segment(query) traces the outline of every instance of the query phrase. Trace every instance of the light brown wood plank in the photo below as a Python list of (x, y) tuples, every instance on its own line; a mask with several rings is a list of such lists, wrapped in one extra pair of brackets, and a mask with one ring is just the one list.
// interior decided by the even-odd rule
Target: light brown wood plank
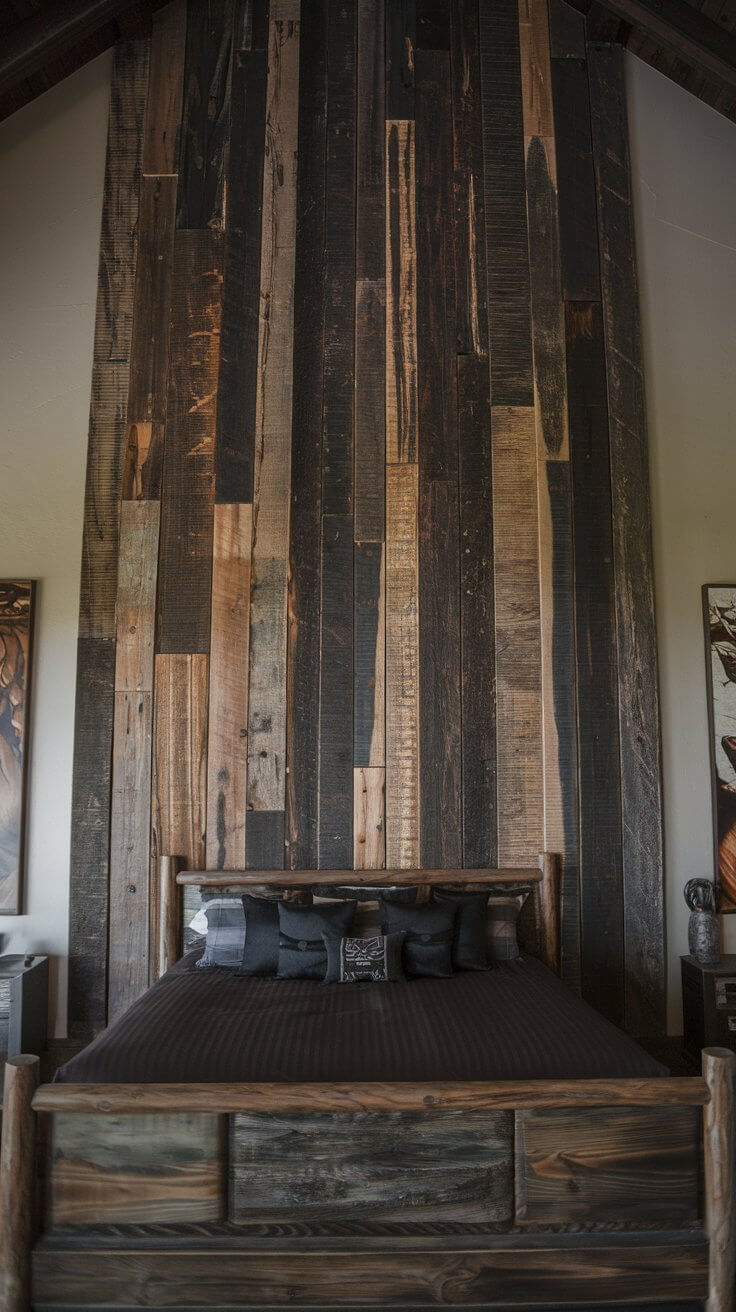
[(416, 199), (414, 122), (409, 120), (394, 120), (386, 123), (386, 458), (388, 463), (417, 461), (418, 404), (417, 400), (416, 287)]
[(116, 615), (116, 660), (115, 691), (153, 690), (155, 608), (160, 508), (158, 501), (124, 501), (121, 506)]
[(397, 464), (387, 466), (386, 615), (386, 860), (391, 867), (416, 868), (419, 863), (419, 758), (418, 689), (418, 466)]
[(186, 0), (172, 0), (153, 14), (148, 91), (143, 141), (142, 170), (144, 174), (174, 174), (178, 169), (177, 148), (177, 135), (181, 114), (183, 87), (186, 25)]
[(120, 691), (115, 693), (111, 812), (108, 973), (108, 1023), (115, 1021), (148, 986), (149, 934), (149, 856), (151, 800), (152, 700), (151, 691)]
[(291, 449), (294, 258), (296, 217), (296, 168), (299, 66), (299, 24), (279, 18), (269, 24), (266, 130), (261, 261), (261, 308), (259, 330), (253, 517), (253, 591), (251, 607), (248, 742), (248, 809), (280, 812), (285, 806), (286, 694), (286, 625)]
[(354, 865), (356, 870), (381, 868), (385, 863), (386, 856), (385, 843), (385, 769), (380, 767), (354, 769)]
[(79, 634), (80, 638), (113, 638), (115, 633), (115, 615), (121, 479), (126, 432), (125, 426), (128, 385), (128, 366), (126, 362), (93, 363), (89, 437), (84, 508)]
[(556, 181), (554, 149), (554, 116), (553, 109), (547, 0), (519, 0), (519, 31), (524, 133), (527, 143), (532, 136), (545, 138), (550, 144), (550, 177)]
[(252, 506), (245, 504), (217, 504), (215, 508), (209, 684), (209, 714), (207, 808), (207, 864), (209, 868), (245, 867), (245, 846), (248, 698), (248, 658)]
[(145, 422), (128, 424), (127, 428), (122, 485), (122, 500), (137, 500), (156, 499), (160, 497), (163, 457), (164, 423)]
[(492, 413), (493, 484), (497, 707), (498, 861), (503, 864), (523, 864), (542, 847), (543, 828), (543, 793), (540, 605), (535, 416), (533, 407), (494, 407)]
[(151, 420), (161, 422), (166, 418), (169, 351), (177, 180), (175, 176), (143, 177), (140, 184), (139, 226), (133, 325), (131, 342), (128, 408), (128, 423)]

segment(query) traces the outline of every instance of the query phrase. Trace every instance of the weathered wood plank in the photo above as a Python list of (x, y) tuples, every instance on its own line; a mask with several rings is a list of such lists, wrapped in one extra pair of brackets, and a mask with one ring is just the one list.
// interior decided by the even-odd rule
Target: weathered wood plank
[(319, 673), (321, 581), (321, 456), (324, 331), (325, 186), (328, 0), (321, 0), (310, 7), (310, 18), (302, 34), (299, 106), (298, 166), (296, 204), (296, 254), (294, 296), (294, 336), (297, 348), (294, 354), (293, 387), (291, 501), (288, 596), (287, 703), (287, 822), (288, 864), (293, 867), (317, 867), (318, 775)]
[(269, 23), (266, 130), (261, 261), (261, 307), (259, 332), (253, 518), (253, 588), (251, 605), (248, 755), (248, 810), (284, 811), (286, 782), (286, 640), (287, 572), (291, 478), (293, 321), (299, 50), (299, 24), (281, 19)]
[(178, 169), (179, 180), (176, 223), (179, 229), (222, 228), (226, 199), (225, 172), (230, 105), (230, 59), (233, 24), (233, 0), (210, 0), (206, 5), (197, 0), (188, 0), (183, 106), (180, 133)]
[(125, 418), (128, 383), (128, 363), (95, 363), (93, 367), (84, 509), (79, 634), (86, 638), (111, 638), (114, 634), (120, 500), (126, 436)]
[(553, 144), (548, 151), (551, 178), (555, 179), (553, 142), (554, 126), (550, 61), (550, 44), (547, 0), (519, 0), (519, 32), (523, 118), (524, 132), (527, 150), (532, 137), (539, 137)]
[(171, 298), (176, 196), (176, 177), (145, 177), (141, 179), (139, 214), (139, 230), (127, 416), (129, 424), (144, 421), (165, 421), (166, 414)]
[(386, 604), (386, 859), (389, 866), (415, 868), (419, 866), (419, 736), (418, 675), (419, 671), (418, 586), (418, 468), (414, 465), (388, 465), (387, 470)]
[(108, 1023), (114, 1022), (147, 988), (149, 980), (149, 864), (151, 797), (152, 692), (139, 691), (116, 691), (115, 700), (110, 832), (110, 871), (108, 945)]
[(207, 769), (207, 827), (206, 860), (209, 868), (245, 867), (248, 694), (248, 672), (252, 507), (247, 504), (221, 504), (215, 506), (212, 575), (212, 603), (209, 678)]
[[(215, 465), (217, 502), (251, 502), (253, 495), (260, 299), (260, 280), (267, 71), (267, 50), (242, 48), (239, 42), (248, 38), (236, 35), (231, 74), (231, 118), (226, 171), (227, 205), (225, 232), (223, 300)], [(245, 0), (239, 0), (239, 16), (246, 7)]]
[(585, 15), (564, 0), (549, 0), (549, 21), (551, 54), (553, 59), (562, 58), (585, 58)]
[(494, 572), (497, 720), (498, 861), (508, 865), (524, 864), (541, 846), (543, 831), (543, 770), (541, 740), (541, 658), (536, 440), (534, 408), (492, 407)]
[(460, 0), (451, 7), (451, 63), (454, 148), (454, 234), (457, 334), (458, 353), (488, 356), (488, 315), (485, 238), (485, 203), (483, 179), (483, 146), (479, 49), (478, 8), (472, 0)]
[(607, 1109), (524, 1111), (516, 1114), (516, 1222), (523, 1224), (571, 1224), (594, 1217), (598, 1223), (658, 1223), (662, 1228), (696, 1224), (700, 1214), (698, 1194), (699, 1114), (696, 1108)]
[[(277, 890), (309, 888), (316, 882), (311, 870), (289, 870), (273, 880), (269, 871), (253, 868), (246, 872), (229, 870), (217, 872), (206, 871), (180, 870), (176, 877), (177, 885), (215, 888), (248, 887), (266, 885)], [(461, 890), (471, 890), (474, 886), (508, 884), (541, 885), (544, 879), (541, 861), (537, 866), (494, 868), (449, 868), (429, 869), (421, 866), (421, 883), (429, 885), (455, 885)], [(359, 873), (348, 867), (341, 870), (322, 870), (318, 883), (326, 885), (354, 884), (371, 887), (400, 885), (405, 887), (417, 883), (416, 868), (392, 867)]]
[[(205, 858), (207, 738), (207, 656), (195, 654), (165, 654), (156, 656), (155, 675), (154, 736), (152, 806), (152, 868), (155, 873), (160, 855), (176, 855), (188, 862), (203, 863)], [(153, 899), (151, 942), (157, 943), (156, 903)]]
[(145, 422), (127, 425), (125, 443), (121, 491), (123, 500), (159, 500), (161, 495), (165, 424)]
[[(363, 1113), (326, 1116), (236, 1116), (233, 1123), (230, 1157), (230, 1208), (234, 1221), (292, 1217), (295, 1209), (314, 1220), (338, 1215), (345, 1221), (360, 1216), (377, 1221), (405, 1219), (407, 1206), (415, 1219), (510, 1220), (513, 1208), (512, 1142), (514, 1118), (507, 1112), (480, 1114), (428, 1112), (422, 1113)], [(443, 1156), (438, 1158), (437, 1141), (443, 1143)]]
[[(356, 542), (381, 543), (385, 532), (385, 478), (384, 474), (386, 425), (385, 386), (386, 353), (385, 336), (386, 320), (385, 281), (382, 277), (373, 281), (361, 280), (356, 285), (355, 364), (355, 445), (354, 468), (354, 534)], [(382, 226), (381, 233), (382, 247), (384, 235)]]
[(354, 769), (353, 835), (354, 839), (353, 863), (356, 870), (365, 869), (379, 869), (385, 865), (385, 767), (365, 767)]
[(370, 281), (383, 280), (385, 271), (385, 71), (384, 0), (357, 0), (356, 136), (355, 141), (356, 163), (356, 225), (355, 232), (356, 254), (356, 279)]
[(595, 188), (593, 169), (588, 82), (585, 63), (580, 59), (567, 58), (552, 60), (552, 75), (559, 202), (559, 221), (562, 287), (565, 300), (588, 301), (600, 299), (600, 283)]
[(70, 876), (69, 973), (69, 1034), (87, 1040), (106, 1024), (107, 939), (112, 740), (113, 736), (115, 639), (79, 638), (77, 653), (76, 709), (73, 771)]
[(416, 0), (416, 37), (417, 49), (433, 51), (448, 51), (450, 43), (450, 0)]
[(531, 285), (534, 388), (539, 454), (545, 458), (568, 459), (567, 420), (567, 399), (565, 381), (565, 347), (557, 202), (554, 180), (555, 158), (552, 140), (534, 136), (529, 141), (526, 158), (526, 171)]
[(624, 936), (627, 1028), (637, 1034), (665, 1032), (665, 974), (666, 970), (659, 702), (653, 584), (652, 538), (646, 417), (626, 105), (622, 57), (618, 48), (592, 47), (588, 63), (598, 204), (609, 417), (616, 618), (619, 682), (618, 693), (623, 831)]
[(621, 855), (621, 813), (615, 612), (608, 424), (603, 330), (599, 304), (566, 304), (566, 319), (574, 548), (582, 940), (581, 973), (583, 994), (595, 1007), (617, 1023), (623, 1021), (623, 901)]
[(531, 339), (531, 318), (524, 168), (524, 138), (519, 47), (518, 0), (480, 0), (480, 58), (482, 97), (485, 211), (492, 396), (494, 405), (523, 407), (533, 405), (533, 381)]
[(461, 650), (463, 864), (470, 866), (494, 865), (497, 853), (495, 638), (492, 481), (491, 474), (491, 426), (487, 358), (472, 356), (458, 357), (458, 421), (460, 434), (459, 462)]
[(322, 521), (322, 600), (320, 666), (319, 765), (319, 866), (326, 869), (349, 867), (353, 854), (352, 818), (353, 814), (353, 615), (354, 601), (353, 524), (351, 515), (325, 515)]
[(389, 121), (386, 126), (386, 462), (416, 461), (418, 412), (416, 366), (416, 218), (415, 129), (412, 121)]
[(394, 0), (385, 6), (386, 116), (389, 120), (414, 118), (414, 62), (416, 43), (416, 9), (415, 0)]
[(142, 170), (144, 175), (161, 175), (174, 174), (178, 166), (178, 134), (182, 107), (186, 34), (186, 0), (170, 0), (167, 4), (155, 11), (152, 20), (149, 79), (142, 152)]
[(354, 550), (354, 754), (353, 761), (356, 766), (382, 766), (385, 761), (385, 553), (383, 545), (376, 543), (356, 544)]
[(209, 644), (213, 515), (213, 483), (216, 400), (221, 304), (221, 242), (218, 234), (197, 230), (176, 232), (166, 437), (164, 458), (159, 592), (158, 597), (158, 642), (161, 652), (207, 652)]
[(154, 627), (160, 508), (157, 501), (124, 501), (121, 506), (120, 541), (116, 611), (116, 653), (115, 686), (117, 691), (153, 690)]
[(246, 867), (257, 869), (283, 869), (285, 861), (285, 813), (281, 811), (276, 812), (260, 811), (249, 811), (246, 823)]
[(219, 1220), (226, 1215), (226, 1167), (223, 1118), (215, 1115), (193, 1114), (143, 1116), (56, 1116), (52, 1122), (48, 1215), (50, 1230), (94, 1224), (173, 1223)]

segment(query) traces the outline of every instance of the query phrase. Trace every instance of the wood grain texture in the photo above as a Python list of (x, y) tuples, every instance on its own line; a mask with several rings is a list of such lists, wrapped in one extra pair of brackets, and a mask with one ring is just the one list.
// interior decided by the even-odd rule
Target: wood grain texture
[(123, 500), (159, 500), (161, 493), (165, 424), (145, 422), (127, 424), (125, 443), (121, 492)]
[(366, 767), (354, 769), (353, 837), (354, 841), (353, 864), (356, 870), (380, 868), (385, 865), (386, 854), (385, 833), (385, 767)]
[(286, 768), (286, 636), (292, 406), (293, 317), (299, 55), (299, 24), (279, 19), (269, 24), (268, 70), (261, 262), (261, 307), (259, 332), (253, 518), (253, 589), (251, 603), (248, 759), (248, 809), (283, 812), (285, 806)]
[(414, 61), (416, 45), (416, 0), (395, 0), (385, 6), (386, 84), (386, 118), (392, 120), (414, 118)]
[(566, 0), (548, 0), (551, 56), (555, 58), (585, 58), (585, 15)]
[(151, 800), (152, 691), (117, 691), (115, 695), (111, 811), (107, 1017), (109, 1022), (116, 1020), (145, 991), (149, 981), (149, 921), (150, 915), (149, 870)]
[(536, 440), (534, 408), (492, 407), (493, 490), (497, 735), (498, 861), (507, 865), (523, 864), (534, 851), (540, 850), (543, 830), (543, 768), (541, 738), (541, 660)]
[(224, 221), (225, 195), (225, 162), (228, 132), (230, 83), (229, 79), (234, 0), (211, 0), (206, 5), (194, 0), (188, 0), (182, 117), (179, 137), (177, 227), (181, 229), (221, 228)]
[(566, 304), (566, 327), (572, 487), (575, 585), (576, 676), (578, 743), (582, 941), (581, 973), (583, 996), (612, 1020), (623, 1021), (623, 898), (621, 860), (621, 813), (616, 646), (608, 424), (603, 331), (599, 304)]
[[(415, 1219), (508, 1220), (513, 1208), (512, 1146), (513, 1118), (506, 1112), (467, 1115), (459, 1112), (416, 1114), (399, 1113), (339, 1114), (335, 1116), (235, 1116), (230, 1151), (230, 1206), (233, 1221), (284, 1219), (296, 1210), (315, 1219), (339, 1216), (344, 1221), (360, 1215), (375, 1221), (399, 1220), (409, 1206)], [(438, 1137), (452, 1166), (437, 1157)]]
[(221, 242), (218, 234), (202, 231), (177, 231), (174, 249), (175, 265), (172, 310), (169, 381), (164, 462), (158, 600), (158, 643), (160, 651), (206, 653), (209, 646), (214, 485), (213, 480), (217, 382), (221, 305)]
[(704, 1130), (705, 1222), (710, 1244), (709, 1284), (706, 1312), (733, 1312), (736, 1289), (736, 1172), (734, 1146), (734, 1117), (736, 1110), (736, 1055), (727, 1049), (707, 1047), (703, 1052), (703, 1074), (711, 1095), (704, 1111)]
[(386, 462), (416, 461), (417, 455), (416, 301), (416, 212), (415, 129), (412, 121), (388, 121), (386, 127)]
[(153, 691), (153, 675), (156, 582), (157, 576), (160, 508), (158, 501), (123, 501), (120, 516), (120, 542), (116, 607), (116, 646), (115, 691)]
[(354, 645), (353, 618), (354, 606), (353, 521), (350, 515), (324, 515), (322, 522), (322, 595), (320, 664), (319, 769), (319, 864), (321, 869), (344, 868), (351, 864), (353, 849), (352, 821), (353, 817), (353, 679)]
[[(550, 45), (548, 7), (547, 0), (519, 0), (519, 34), (524, 136), (528, 148), (531, 138), (538, 137), (553, 143), (554, 125), (550, 60)], [(550, 153), (551, 177), (555, 178), (553, 145)]]
[[(358, 871), (351, 880), (351, 868), (339, 870), (323, 870), (317, 882), (311, 870), (290, 870), (274, 878), (268, 870), (254, 868), (247, 871), (224, 870), (217, 872), (180, 869), (177, 874), (177, 883), (186, 887), (193, 886), (211, 888), (245, 887), (263, 885), (276, 890), (311, 887), (315, 884), (336, 885), (353, 883), (360, 886), (390, 886), (394, 884), (409, 886), (417, 883), (416, 870), (407, 867)], [(476, 886), (507, 884), (542, 885), (543, 877), (540, 862), (537, 866), (529, 867), (484, 868), (432, 869), (421, 867), (421, 882), (430, 885), (457, 885), (460, 890), (469, 890)]]
[(386, 550), (386, 857), (388, 866), (416, 868), (419, 864), (419, 739), (418, 673), (419, 669), (418, 566), (418, 468), (414, 465), (388, 465), (387, 469)]
[(356, 544), (354, 548), (354, 604), (355, 608), (354, 631), (354, 765), (359, 766), (382, 766), (385, 760), (385, 551), (381, 543)]
[(627, 1027), (636, 1034), (660, 1033), (665, 1025), (665, 957), (660, 733), (647, 432), (626, 106), (622, 56), (617, 48), (593, 47), (589, 56), (589, 80), (598, 204), (609, 417), (616, 618), (619, 681), (618, 696), (622, 814), (625, 818), (622, 843)]
[(207, 753), (207, 827), (206, 860), (209, 868), (245, 867), (245, 857), (248, 700), (248, 669), (252, 527), (252, 507), (247, 504), (221, 504), (215, 506), (212, 575), (212, 600), (208, 708), (210, 726)]
[(30, 1303), (31, 1283), (30, 1254), (34, 1237), (35, 1189), (35, 1118), (31, 1108), (32, 1097), (39, 1080), (39, 1057), (20, 1054), (6, 1062), (4, 1070), (3, 1095), (3, 1128), (0, 1152), (0, 1253), (2, 1257), (0, 1284), (5, 1312), (24, 1312)]
[(357, 0), (356, 129), (355, 143), (356, 163), (355, 203), (356, 211), (356, 279), (372, 281), (383, 279), (385, 268), (385, 104), (385, 81), (384, 0)]
[(662, 1228), (695, 1224), (699, 1217), (698, 1193), (699, 1117), (695, 1108), (586, 1109), (573, 1114), (568, 1110), (524, 1111), (516, 1115), (516, 1221), (522, 1224), (571, 1224), (594, 1215), (599, 1222), (658, 1223)]
[(283, 868), (285, 859), (285, 813), (281, 811), (267, 811), (255, 810), (248, 813), (246, 825), (246, 864), (249, 868), (272, 869), (279, 870)]
[(600, 285), (595, 188), (593, 169), (589, 95), (586, 65), (582, 59), (566, 58), (552, 60), (552, 74), (557, 168), (562, 287), (565, 300), (588, 301), (600, 299)]
[(113, 638), (115, 630), (115, 608), (121, 481), (126, 435), (125, 419), (128, 384), (128, 363), (95, 363), (92, 372), (92, 388), (84, 508), (79, 634), (83, 638)]
[(149, 77), (142, 154), (142, 170), (145, 175), (160, 175), (175, 174), (178, 166), (177, 144), (183, 94), (187, 7), (186, 0), (171, 0), (152, 15), (152, 22)]
[(191, 862), (202, 864), (205, 859), (208, 660), (204, 655), (165, 654), (155, 657), (155, 708), (152, 831), (152, 856), (155, 869), (160, 855), (171, 854), (181, 857), (187, 865)]
[(129, 423), (165, 420), (166, 414), (172, 272), (176, 197), (176, 177), (145, 177), (141, 179), (139, 210), (139, 231), (129, 383), (127, 418)]
[(485, 210), (478, 15), (477, 5), (471, 0), (460, 0), (450, 8), (451, 24), (451, 63), (454, 158), (454, 229), (457, 343), (458, 353), (486, 356), (488, 351), (488, 315), (485, 236)]
[(354, 512), (354, 534), (356, 542), (382, 542), (385, 530), (385, 498), (384, 475), (386, 428), (385, 382), (386, 353), (385, 336), (386, 319), (385, 279), (361, 280), (356, 284)]

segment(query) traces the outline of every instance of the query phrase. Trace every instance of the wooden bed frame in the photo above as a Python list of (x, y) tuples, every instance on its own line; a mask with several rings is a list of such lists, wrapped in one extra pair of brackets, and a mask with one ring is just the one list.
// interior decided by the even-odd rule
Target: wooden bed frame
[[(702, 1077), (460, 1083), (38, 1085), (38, 1058), (25, 1055), (7, 1063), (0, 1163), (0, 1246), (5, 1312), (91, 1308), (348, 1309), (478, 1309), (672, 1306), (736, 1312), (736, 1215), (734, 1203), (734, 1053), (715, 1048), (704, 1052)], [(556, 968), (559, 949), (559, 875), (556, 857), (544, 855), (539, 869), (506, 871), (181, 872), (174, 858), (162, 859), (158, 937), (160, 970), (181, 954), (181, 885), (299, 887), (317, 884), (533, 884), (543, 959)]]

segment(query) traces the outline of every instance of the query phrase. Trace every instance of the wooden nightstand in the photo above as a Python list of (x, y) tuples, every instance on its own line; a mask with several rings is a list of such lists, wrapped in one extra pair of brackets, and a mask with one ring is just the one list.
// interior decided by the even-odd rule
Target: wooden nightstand
[(684, 1025), (684, 1045), (688, 1053), (699, 1063), (702, 1048), (708, 1046), (726, 1047), (736, 1052), (736, 955), (723, 955), (717, 965), (701, 965), (691, 956), (681, 957)]
[(39, 1055), (45, 1050), (47, 1042), (48, 983), (48, 957), (36, 954), (30, 959), (23, 954), (0, 956), (0, 1065), (8, 1057), (24, 1053)]

